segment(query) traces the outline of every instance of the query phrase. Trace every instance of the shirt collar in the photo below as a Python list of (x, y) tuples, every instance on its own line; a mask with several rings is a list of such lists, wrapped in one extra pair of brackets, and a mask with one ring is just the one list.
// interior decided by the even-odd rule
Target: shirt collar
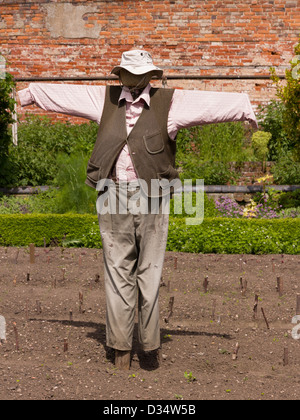
[(121, 94), (119, 98), (119, 102), (124, 99), (128, 102), (134, 104), (142, 100), (146, 103), (149, 108), (150, 106), (150, 91), (151, 87), (150, 83), (149, 83), (138, 98), (135, 100), (133, 100), (132, 96), (129, 89), (128, 88), (124, 86), (122, 89)]

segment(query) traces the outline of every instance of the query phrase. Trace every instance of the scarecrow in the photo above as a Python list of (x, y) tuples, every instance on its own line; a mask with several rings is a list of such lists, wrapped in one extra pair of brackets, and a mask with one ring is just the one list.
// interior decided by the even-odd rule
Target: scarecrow
[[(122, 211), (98, 211), (100, 230), (102, 239), (105, 271), (106, 309), (106, 341), (109, 348), (115, 349), (115, 364), (129, 370), (135, 320), (136, 303), (138, 308), (138, 338), (145, 355), (156, 358), (161, 346), (159, 319), (159, 290), (168, 233), (168, 214), (162, 211), (163, 186), (161, 180), (173, 181), (179, 178), (175, 165), (176, 137), (178, 130), (192, 126), (223, 122), (247, 121), (257, 128), (256, 119), (247, 94), (161, 88), (152, 88), (150, 82), (153, 77), (162, 79), (163, 71), (154, 65), (150, 54), (142, 49), (123, 52), (120, 65), (111, 71), (119, 77), (120, 86), (94, 86), (84, 85), (31, 83), (28, 88), (18, 92), (21, 106), (36, 104), (44, 110), (87, 118), (99, 123), (99, 131), (93, 152), (88, 164), (86, 183), (93, 188), (100, 189), (99, 196), (104, 194), (98, 186), (104, 180), (110, 180), (108, 190), (113, 191), (115, 203), (122, 202)], [(132, 209), (133, 197), (142, 190), (149, 203), (155, 194), (158, 201), (158, 211), (139, 212)], [(158, 181), (158, 187), (153, 188), (153, 181)]]

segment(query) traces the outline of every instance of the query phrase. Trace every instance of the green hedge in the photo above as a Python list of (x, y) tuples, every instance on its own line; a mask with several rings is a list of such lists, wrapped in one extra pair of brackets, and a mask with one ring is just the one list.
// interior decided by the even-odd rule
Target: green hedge
[(98, 227), (97, 216), (89, 215), (83, 215), (65, 214), (61, 215), (51, 214), (30, 214), (26, 215), (0, 215), (0, 246), (26, 246), (30, 243), (35, 243), (36, 246), (44, 246), (44, 238), (47, 245), (53, 244), (62, 245), (63, 241), (69, 238), (81, 238), (88, 234), (94, 226)]
[[(205, 218), (202, 224), (198, 226), (187, 226), (184, 220), (171, 218), (167, 248), (170, 251), (204, 253), (251, 254), (274, 254), (278, 253), (295, 254), (300, 254), (300, 219), (249, 220), (247, 219)], [(54, 244), (68, 246), (81, 246), (100, 249), (101, 245), (97, 216), (89, 215), (81, 215), (65, 214), (63, 215), (0, 215), (0, 246), (26, 246), (30, 243), (34, 243), (38, 246), (44, 246), (44, 237), (47, 245)]]

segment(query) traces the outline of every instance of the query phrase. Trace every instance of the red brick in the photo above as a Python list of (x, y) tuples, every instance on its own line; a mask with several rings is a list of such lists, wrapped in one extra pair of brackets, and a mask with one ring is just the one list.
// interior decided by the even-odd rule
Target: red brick
[[(288, 66), (294, 54), (293, 48), (299, 38), (300, 6), (299, 1), (277, 2), (271, 4), (263, 0), (254, 0), (245, 2), (228, 0), (190, 0), (171, 2), (166, 0), (140, 1), (124, 0), (120, 2), (101, 1), (87, 2), (76, 0), (64, 2), (78, 6), (95, 7), (95, 13), (88, 13), (88, 18), (82, 22), (82, 28), (88, 31), (99, 27), (98, 38), (52, 37), (51, 28), (46, 26), (47, 19), (46, 7), (54, 7), (61, 2), (48, 2), (38, 0), (34, 2), (10, 2), (0, 5), (0, 16), (1, 52), (7, 60), (9, 69), (16, 77), (75, 76), (85, 69), (87, 74), (107, 75), (112, 67), (119, 61), (121, 53), (127, 49), (144, 47), (152, 53), (155, 63), (162, 66), (176, 66), (176, 70), (165, 68), (165, 74), (194, 75), (267, 75), (269, 66), (280, 66), (283, 75), (283, 66)], [(255, 104), (264, 103), (275, 97), (275, 88), (269, 80), (254, 80), (217, 81), (180, 80), (167, 82), (170, 86), (179, 88), (236, 91), (246, 91)], [(69, 55), (73, 58), (71, 63), (65, 63), (58, 60)], [(31, 112), (43, 112), (33, 107)], [(18, 88), (25, 86), (20, 83)]]

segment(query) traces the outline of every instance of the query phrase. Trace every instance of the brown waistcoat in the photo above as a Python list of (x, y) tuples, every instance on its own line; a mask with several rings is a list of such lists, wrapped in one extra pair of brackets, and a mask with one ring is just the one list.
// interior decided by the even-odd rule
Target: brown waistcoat
[[(153, 196), (158, 194), (151, 193), (151, 179), (158, 183), (162, 178), (170, 181), (178, 179), (179, 175), (175, 168), (176, 142), (169, 138), (167, 127), (169, 109), (174, 90), (170, 89), (150, 88), (150, 108), (145, 104), (141, 115), (128, 137), (126, 127), (126, 100), (118, 102), (121, 92), (121, 86), (107, 86), (104, 108), (94, 149), (88, 164), (86, 184), (96, 189), (98, 181), (109, 178), (117, 159), (125, 144), (127, 143), (131, 158), (138, 177), (146, 182), (148, 189), (147, 196)], [(162, 195), (162, 191), (159, 187), (159, 195)]]

